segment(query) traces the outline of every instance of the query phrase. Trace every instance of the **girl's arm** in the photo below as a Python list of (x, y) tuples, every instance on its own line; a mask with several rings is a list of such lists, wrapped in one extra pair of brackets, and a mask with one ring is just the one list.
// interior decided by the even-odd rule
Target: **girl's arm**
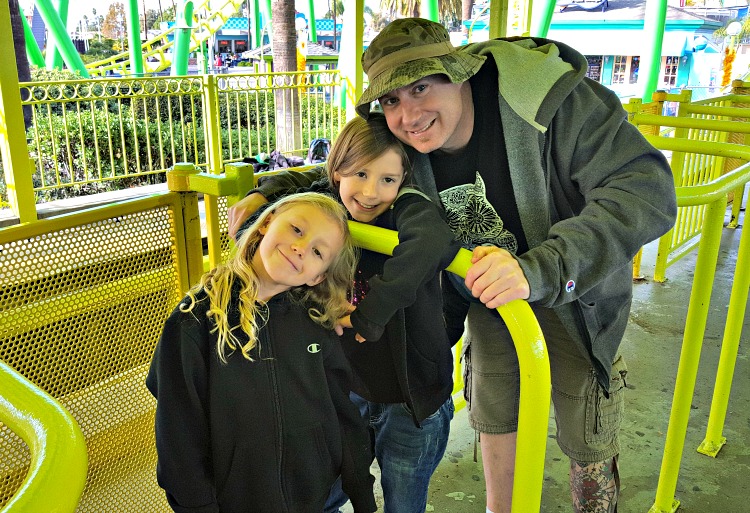
[(399, 196), (393, 206), (399, 240), (392, 257), (386, 261), (382, 275), (369, 279), (370, 290), (350, 317), (354, 329), (366, 340), (377, 340), (382, 336), (385, 326), (396, 311), (412, 305), (416, 299), (417, 290), (430, 279), (434, 279), (439, 272), (450, 264), (460, 248), (460, 243), (455, 240), (453, 233), (445, 222), (438, 207), (418, 191), (407, 192)]
[(219, 509), (214, 488), (210, 438), (207, 409), (208, 399), (207, 345), (203, 337), (209, 335), (191, 313), (180, 312), (178, 307), (168, 319), (156, 348), (146, 382), (148, 388), (157, 400), (155, 427), (158, 459), (157, 472), (158, 483), (166, 492), (167, 500), (176, 513), (218, 513)]
[(350, 499), (355, 513), (371, 513), (377, 510), (373, 492), (374, 479), (369, 470), (373, 458), (367, 427), (367, 423), (349, 397), (352, 378), (351, 371), (337, 337), (331, 332), (327, 346), (329, 351), (325, 358), (325, 368), (329, 392), (337, 413), (343, 445), (341, 475), (343, 490)]

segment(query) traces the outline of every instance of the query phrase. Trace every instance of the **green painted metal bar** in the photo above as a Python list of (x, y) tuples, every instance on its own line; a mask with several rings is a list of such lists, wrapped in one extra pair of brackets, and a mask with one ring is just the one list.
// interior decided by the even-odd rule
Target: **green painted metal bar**
[(489, 37), (492, 39), (507, 36), (508, 29), (509, 0), (496, 1), (490, 3), (489, 32)]
[(750, 287), (750, 235), (750, 229), (745, 228), (741, 235), (734, 275), (734, 281), (731, 293), (714, 390), (705, 438), (698, 448), (698, 452), (715, 458), (727, 440), (722, 434), (727, 412), (734, 370), (736, 363)]
[(661, 67), (661, 53), (666, 20), (667, 0), (646, 0), (643, 35), (645, 40), (643, 48), (649, 49), (641, 56), (639, 86), (644, 88), (641, 97), (646, 102), (651, 101), (652, 94), (656, 91)]
[(67, 33), (66, 27), (52, 6), (50, 0), (35, 0), (40, 13), (49, 31), (50, 35), (54, 36), (62, 54), (66, 66), (72, 70), (78, 71), (83, 78), (89, 78), (89, 74), (80, 56), (74, 46)]
[(701, 105), (690, 103), (686, 103), (680, 107), (685, 113), (696, 114), (721, 116), (743, 118), (750, 118), (750, 108), (718, 106)]
[[(128, 0), (126, 12), (126, 23), (128, 34), (130, 65), (130, 73), (139, 76), (143, 76), (143, 54), (141, 46), (139, 13), (138, 8), (138, 0)], [(144, 31), (147, 32), (147, 27), (144, 26)]]
[(344, 20), (341, 39), (342, 43), (340, 52), (338, 65), (342, 79), (341, 107), (345, 108), (347, 121), (356, 116), (355, 107), (356, 101), (361, 95), (364, 88), (363, 72), (361, 62), (361, 56), (363, 52), (364, 25), (362, 21), (364, 16), (364, 0), (357, 0), (352, 4), (350, 4), (344, 12)]
[(649, 509), (649, 513), (671, 513), (676, 511), (680, 503), (675, 497), (676, 486), (695, 386), (700, 355), (706, 324), (724, 220), (727, 193), (741, 183), (750, 181), (750, 164), (746, 164), (705, 185), (676, 188), (678, 206), (707, 204), (704, 214), (703, 230), (698, 251), (683, 340), (664, 451), (654, 505)]
[(34, 37), (23, 9), (19, 6), (20, 13), (24, 29), (25, 43), (27, 56), (30, 63), (43, 69), (46, 65), (43, 55)]
[(260, 46), (262, 43), (261, 13), (259, 0), (253, 0), (253, 6), (252, 10), (253, 14), (253, 43), (251, 47), (254, 48)]
[(687, 139), (682, 139), (678, 137), (672, 138), (658, 136), (644, 135), (647, 141), (659, 149), (663, 150), (714, 155), (725, 157), (736, 158), (743, 160), (750, 160), (750, 147), (731, 143), (727, 143), (700, 141)]
[(16, 492), (0, 511), (8, 513), (45, 512), (56, 513), (66, 513), (75, 511), (84, 488), (87, 473), (88, 459), (84, 436), (75, 420), (57, 401), (4, 362), (0, 361), (0, 421), (26, 442), (30, 450), (31, 463), (26, 478)]
[(317, 42), (317, 32), (315, 11), (314, 0), (308, 0), (309, 19), (308, 23), (309, 27), (309, 37), (311, 42)]
[[(60, 44), (57, 39), (56, 35), (49, 31), (47, 39), (46, 60), (47, 68), (52, 69), (62, 69), (64, 60), (61, 54)], [(69, 0), (55, 0), (55, 11), (61, 20), (63, 27), (67, 27), (67, 19)], [(68, 38), (67, 31), (65, 38)]]
[(194, 5), (192, 0), (188, 0), (183, 3), (179, 4), (176, 23), (174, 59), (172, 63), (171, 72), (171, 76), (184, 76), (188, 74), (188, 61), (192, 27), (193, 13)]
[[(527, 513), (540, 510), (550, 399), (550, 377), (549, 362), (546, 347), (541, 329), (528, 303), (519, 299), (497, 309), (510, 331), (518, 355), (521, 379), (520, 390), (519, 415), (513, 492), (512, 513)], [(397, 232), (350, 221), (349, 226), (356, 244), (365, 249), (391, 255), (398, 242)], [(462, 248), (447, 270), (464, 277), (471, 264), (471, 252)]]
[[(0, 51), (0, 160), (2, 160), (6, 184), (8, 202), (12, 210), (22, 223), (36, 221), (37, 217), (31, 167), (29, 157), (20, 96), (15, 53), (11, 51)], [(0, 48), (13, 48), (9, 3), (0, 1)]]
[(420, 7), (420, 15), (421, 17), (435, 22), (439, 22), (438, 0), (422, 0)]
[[(742, 121), (727, 121), (712, 119), (702, 119), (685, 117), (665, 116), (650, 114), (636, 114), (631, 117), (631, 122), (636, 125), (648, 125), (685, 128), (689, 128), (721, 132), (750, 133), (750, 123)], [(729, 144), (737, 144), (735, 143), (726, 143)], [(750, 109), (744, 109), (749, 111)]]

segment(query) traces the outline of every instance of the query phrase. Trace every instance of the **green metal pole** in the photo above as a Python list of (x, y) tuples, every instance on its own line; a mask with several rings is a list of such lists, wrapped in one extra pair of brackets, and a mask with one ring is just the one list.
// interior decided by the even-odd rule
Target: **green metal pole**
[(317, 34), (314, 3), (314, 0), (308, 0), (309, 10), (309, 18), (310, 16), (309, 22), (310, 42), (317, 42)]
[[(2, 160), (7, 188), (7, 197), (13, 211), (22, 223), (36, 221), (37, 217), (30, 162), (24, 126), (15, 55), (13, 51), (0, 51), (0, 160)], [(9, 3), (0, 1), (0, 48), (13, 48)]]
[(364, 84), (361, 60), (364, 32), (364, 26), (362, 22), (364, 14), (364, 0), (355, 0), (354, 5), (350, 4), (344, 12), (344, 19), (341, 38), (341, 48), (338, 65), (341, 75), (342, 84), (341, 107), (345, 108), (347, 120), (353, 119), (356, 115), (355, 109), (356, 101), (362, 93)]
[(269, 42), (272, 41), (272, 13), (271, 0), (264, 0), (264, 5), (263, 3), (264, 11), (265, 24), (266, 32), (269, 37)]
[(678, 476), (697, 375), (699, 361), (706, 325), (721, 237), (727, 197), (723, 196), (707, 205), (704, 216), (703, 232), (700, 240), (692, 288), (690, 296), (681, 352), (677, 373), (662, 462), (657, 486), (655, 502), (648, 513), (670, 513), (677, 510), (679, 503), (675, 498)]
[[(51, 30), (48, 35), (46, 59), (47, 67), (50, 69), (63, 69), (63, 58), (61, 54), (60, 45), (56, 37)], [(63, 27), (67, 27), (67, 19), (69, 0), (58, 0), (53, 6), (62, 23)], [(66, 30), (64, 38), (69, 40), (69, 37)]]
[(22, 8), (19, 6), (20, 13), (24, 29), (26, 52), (30, 63), (41, 68), (45, 67), (45, 62), (44, 57), (34, 37)]
[(69, 37), (65, 26), (51, 4), (50, 0), (36, 0), (36, 5), (49, 31), (49, 34), (54, 36), (57, 43), (63, 56), (65, 63), (71, 70), (78, 71), (83, 78), (89, 78), (89, 74), (81, 58)]
[(261, 17), (261, 12), (260, 7), (259, 0), (253, 0), (253, 24), (254, 38), (253, 40), (255, 47), (262, 45), (261, 36), (262, 38)]
[(647, 0), (646, 2), (643, 33), (646, 41), (643, 47), (648, 49), (641, 58), (640, 65), (638, 86), (643, 88), (641, 97), (644, 102), (651, 102), (652, 94), (656, 91), (661, 67), (661, 55), (667, 8), (667, 0)]
[(434, 22), (439, 22), (438, 0), (423, 0), (421, 5), (420, 12), (421, 17), (430, 20)]
[(715, 457), (726, 442), (726, 437), (721, 435), (726, 417), (734, 370), (737, 361), (738, 351), (750, 286), (750, 228), (745, 227), (741, 235), (727, 317), (714, 390), (705, 438), (697, 450), (701, 453)]
[(177, 18), (175, 32), (175, 45), (174, 56), (171, 69), (171, 76), (182, 76), (187, 75), (188, 69), (188, 62), (194, 5), (192, 0), (190, 0), (178, 5)]
[(508, 29), (509, 0), (502, 0), (500, 1), (492, 2), (490, 5), (489, 36), (492, 39), (507, 36)]
[[(128, 32), (129, 50), (131, 70), (131, 74), (138, 76), (143, 76), (143, 55), (141, 47), (140, 32), (140, 26), (138, 6), (138, 0), (129, 0), (126, 12), (126, 20)], [(145, 26), (143, 30), (148, 30)]]
[(539, 37), (546, 38), (550, 27), (551, 21), (556, 5), (556, 0), (539, 0), (539, 4), (535, 3), (536, 8), (532, 8), (532, 21), (530, 34), (534, 37)]

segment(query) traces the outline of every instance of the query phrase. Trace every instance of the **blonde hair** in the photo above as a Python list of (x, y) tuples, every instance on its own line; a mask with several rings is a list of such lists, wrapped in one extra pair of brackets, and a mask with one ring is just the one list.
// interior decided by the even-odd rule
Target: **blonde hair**
[(326, 163), (329, 182), (333, 188), (337, 188), (334, 173), (345, 176), (356, 172), (370, 162), (380, 157), (388, 150), (394, 150), (401, 158), (405, 178), (401, 183), (405, 185), (410, 167), (409, 158), (403, 145), (392, 133), (387, 125), (385, 117), (382, 113), (372, 112), (367, 120), (356, 116), (345, 125), (333, 144)]
[[(227, 347), (230, 353), (239, 348), (244, 358), (253, 361), (249, 353), (258, 343), (258, 332), (266, 323), (268, 314), (264, 302), (258, 299), (259, 285), (257, 273), (252, 264), (252, 259), (263, 237), (260, 230), (272, 214), (279, 213), (299, 205), (312, 205), (336, 222), (344, 239), (344, 244), (327, 269), (325, 279), (313, 287), (306, 285), (292, 288), (290, 292), (295, 302), (309, 306), (308, 312), (311, 318), (320, 325), (332, 329), (336, 320), (348, 314), (347, 294), (351, 291), (358, 257), (348, 227), (345, 209), (334, 198), (318, 193), (301, 193), (287, 196), (265, 210), (251, 226), (243, 233), (227, 262), (203, 275), (199, 284), (188, 293), (192, 301), (189, 305), (181, 305), (181, 311), (190, 312), (197, 302), (195, 293), (205, 290), (210, 305), (206, 315), (214, 323), (211, 333), (218, 333), (216, 345), (217, 354), (222, 362), (227, 362)], [(239, 326), (229, 326), (229, 309), (232, 305), (233, 291), (238, 287)], [(247, 335), (248, 341), (243, 345), (234, 331), (239, 328)]]

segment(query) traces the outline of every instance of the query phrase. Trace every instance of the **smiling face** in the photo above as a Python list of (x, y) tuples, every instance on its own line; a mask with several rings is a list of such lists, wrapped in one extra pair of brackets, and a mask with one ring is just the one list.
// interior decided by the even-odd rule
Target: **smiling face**
[(400, 140), (422, 153), (428, 153), (437, 150), (453, 153), (465, 148), (473, 134), (474, 112), (470, 85), (468, 81), (452, 84), (445, 75), (432, 75), (395, 90), (379, 98), (389, 129)]
[(403, 161), (401, 155), (392, 149), (388, 149), (379, 157), (367, 163), (360, 168), (334, 172), (334, 180), (339, 184), (339, 194), (344, 205), (352, 217), (357, 221), (370, 224), (390, 207), (398, 194), (400, 186), (404, 179)]
[(253, 265), (257, 272), (261, 285), (260, 299), (266, 299), (291, 288), (303, 285), (313, 286), (325, 279), (325, 273), (344, 244), (344, 235), (336, 221), (316, 207), (309, 204), (297, 204), (277, 213), (271, 214), (259, 231), (263, 236), (253, 257)]

